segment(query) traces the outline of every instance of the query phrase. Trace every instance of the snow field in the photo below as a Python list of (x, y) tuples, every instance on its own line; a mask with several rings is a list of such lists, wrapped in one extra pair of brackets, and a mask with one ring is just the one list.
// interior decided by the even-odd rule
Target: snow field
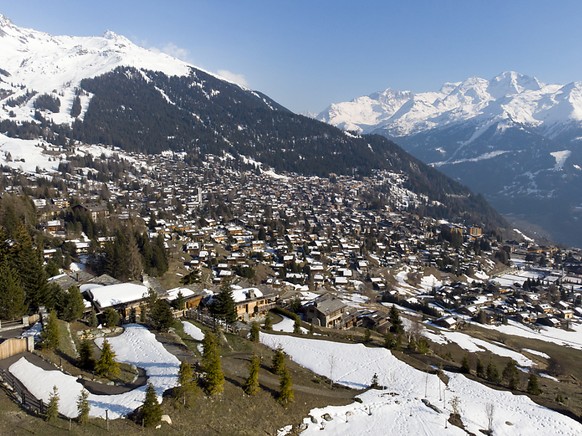
[[(180, 362), (175, 356), (168, 352), (148, 329), (139, 325), (132, 324), (125, 326), (125, 330), (120, 336), (107, 338), (116, 354), (117, 361), (134, 365), (145, 369), (149, 382), (154, 386), (160, 402), (165, 391), (177, 385)], [(46, 371), (22, 358), (9, 367), (9, 371), (22, 382), (27, 389), (37, 398), (48, 403), (53, 386), (57, 386), (60, 398), (59, 405), (59, 412), (70, 418), (75, 418), (78, 414), (76, 403), (83, 387), (75, 377), (65, 374), (58, 370)], [(125, 393), (116, 395), (99, 395), (89, 394), (90, 416), (104, 418), (107, 410), (110, 419), (122, 418), (143, 404), (145, 397), (146, 385)], [(94, 340), (100, 347), (103, 342), (103, 338)]]
[(184, 332), (188, 335), (193, 339), (198, 341), (202, 341), (204, 338), (204, 334), (201, 329), (196, 326), (193, 324), (187, 321), (182, 321), (183, 329), (184, 327)]
[[(283, 315), (279, 315), (284, 319), (278, 323), (273, 325), (272, 328), (275, 331), (282, 332), (293, 333), (294, 329), (294, 325), (295, 321), (292, 319)], [(305, 329), (307, 328), (301, 327), (301, 331), (303, 334), (307, 334), (309, 330)]]
[[(449, 378), (447, 389), (437, 376), (419, 371), (397, 359), (387, 350), (382, 348), (368, 348), (361, 344), (346, 344), (327, 341), (261, 333), (261, 342), (273, 349), (281, 345), (294, 361), (318, 374), (325, 376), (345, 386), (361, 389), (369, 386), (375, 373), (383, 390), (370, 390), (357, 397), (362, 401), (345, 406), (331, 406), (312, 410), (309, 417), (304, 419), (305, 435), (319, 433), (322, 429), (332, 434), (388, 434), (461, 435), (466, 434), (463, 430), (445, 423), (451, 411), (450, 399), (459, 397), (461, 418), (468, 431), (478, 434), (480, 429), (486, 429), (488, 425), (485, 405), (494, 404), (493, 433), (497, 435), (529, 435), (533, 434), (550, 435), (579, 435), (582, 431), (582, 425), (568, 417), (538, 405), (525, 396), (494, 390), (455, 373), (445, 373)], [(424, 398), (444, 412), (438, 413), (420, 402)], [(333, 420), (329, 421), (322, 418), (324, 414), (329, 414)]]

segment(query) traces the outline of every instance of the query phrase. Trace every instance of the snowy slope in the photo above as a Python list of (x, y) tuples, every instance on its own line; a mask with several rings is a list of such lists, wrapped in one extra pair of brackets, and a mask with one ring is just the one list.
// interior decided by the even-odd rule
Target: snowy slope
[[(149, 383), (153, 384), (160, 402), (165, 391), (176, 386), (178, 379), (179, 360), (165, 349), (161, 343), (156, 340), (155, 335), (141, 325), (126, 325), (124, 333), (119, 336), (108, 339), (116, 355), (116, 360), (137, 366), (145, 369)], [(26, 387), (36, 398), (42, 399), (47, 405), (53, 386), (57, 386), (60, 398), (59, 405), (59, 412), (70, 418), (75, 418), (78, 414), (76, 402), (83, 388), (76, 378), (57, 370), (51, 371), (44, 370), (22, 358), (9, 367), (9, 371), (23, 383)], [(146, 385), (125, 393), (116, 395), (103, 395), (89, 394), (90, 416), (105, 418), (106, 410), (110, 411), (108, 417), (114, 419), (123, 417), (142, 405), (145, 398)], [(102, 338), (94, 341), (100, 345), (104, 342)]]
[[(32, 120), (34, 113), (33, 102), (38, 95), (49, 94), (59, 97), (61, 105), (59, 113), (50, 113), (50, 118), (57, 123), (70, 123), (74, 119), (69, 115), (77, 89), (82, 79), (96, 77), (113, 70), (120, 66), (133, 67), (144, 70), (160, 71), (169, 76), (186, 76), (190, 74), (191, 65), (166, 54), (137, 46), (128, 39), (109, 30), (102, 37), (53, 36), (43, 32), (16, 26), (7, 18), (0, 14), (0, 100), (3, 104), (0, 110), (0, 119), (10, 119), (24, 121)], [(23, 105), (10, 106), (5, 104), (10, 99), (17, 99), (32, 91), (38, 93)], [(83, 111), (87, 107), (91, 95), (81, 94), (81, 100)]]
[(396, 91), (391, 89), (355, 99), (349, 102), (335, 103), (318, 115), (318, 119), (342, 128), (364, 132), (369, 132), (379, 129), (385, 130), (392, 136), (410, 135), (437, 127), (443, 127), (474, 120), (483, 125), (489, 124), (493, 121), (509, 120), (551, 130), (556, 130), (556, 124), (582, 121), (582, 82), (576, 82), (565, 85), (549, 85), (539, 82), (536, 78), (523, 75), (516, 72), (505, 72), (489, 80), (477, 77), (471, 77), (460, 83), (446, 83), (440, 90), (433, 92), (415, 93), (408, 91)]
[[(524, 395), (514, 395), (510, 392), (494, 390), (467, 378), (460, 374), (446, 373), (449, 378), (447, 386), (435, 375), (419, 371), (397, 359), (387, 349), (366, 347), (361, 344), (348, 344), (278, 335), (261, 334), (261, 342), (273, 348), (280, 345), (294, 361), (343, 385), (355, 388), (364, 388), (369, 386), (373, 376), (377, 375), (379, 384), (386, 389), (370, 390), (358, 397), (362, 401), (345, 406), (333, 406), (311, 410), (309, 418), (304, 418), (305, 434), (320, 434), (325, 433), (339, 435), (373, 434), (434, 435), (465, 435), (464, 431), (445, 422), (452, 410), (450, 399), (458, 396), (461, 417), (466, 429), (474, 434), (482, 434), (479, 429), (487, 429), (488, 423), (485, 405), (494, 404), (492, 429), (494, 435), (577, 435), (582, 433), (582, 425), (570, 418), (538, 405)], [(423, 398), (438, 408), (440, 413), (423, 404)], [(328, 413), (331, 420), (323, 418)]]

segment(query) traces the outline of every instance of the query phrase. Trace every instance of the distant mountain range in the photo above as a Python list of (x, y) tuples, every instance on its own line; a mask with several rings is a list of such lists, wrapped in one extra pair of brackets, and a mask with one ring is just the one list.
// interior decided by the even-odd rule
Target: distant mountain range
[(484, 195), (500, 211), (520, 224), (530, 224), (532, 229), (547, 232), (546, 236), (564, 244), (582, 246), (581, 220), (582, 216), (582, 81), (562, 85), (541, 83), (538, 79), (514, 72), (505, 72), (489, 80), (473, 77), (459, 83), (445, 83), (439, 91), (419, 93), (389, 89), (346, 102), (332, 104), (318, 115), (318, 119), (347, 130), (360, 133), (377, 133), (393, 140), (418, 158)]
[[(356, 135), (307, 117), (295, 114), (263, 94), (245, 88), (165, 54), (138, 47), (126, 38), (110, 32), (101, 37), (54, 36), (34, 30), (19, 27), (0, 15), (0, 133), (9, 137), (28, 139), (41, 138), (66, 147), (79, 143), (113, 145), (125, 150), (152, 153), (172, 150), (188, 152), (188, 161), (196, 165), (197, 157), (204, 154), (224, 155), (228, 153), (247, 165), (255, 163), (281, 171), (320, 176), (335, 174), (364, 175), (376, 170), (386, 170), (405, 174), (407, 181), (405, 187), (428, 198), (421, 211), (426, 214), (495, 227), (504, 224), (500, 216), (479, 196), (473, 194), (463, 186), (424, 164), (381, 135)], [(0, 164), (7, 159), (0, 140)]]

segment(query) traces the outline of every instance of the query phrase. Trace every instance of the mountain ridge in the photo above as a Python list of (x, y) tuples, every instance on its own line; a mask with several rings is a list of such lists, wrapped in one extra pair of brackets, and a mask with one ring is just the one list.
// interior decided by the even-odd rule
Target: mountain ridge
[(494, 227), (503, 222), (483, 199), (414, 158), (392, 142), (381, 136), (352, 135), (319, 121), (295, 114), (260, 92), (247, 89), (175, 58), (138, 47), (125, 38), (108, 31), (105, 37), (56, 37), (29, 29), (21, 29), (5, 19), (0, 24), (3, 34), (0, 38), (6, 49), (0, 53), (0, 66), (8, 75), (0, 84), (0, 131), (8, 136), (29, 139), (39, 138), (68, 148), (80, 143), (110, 145), (134, 152), (160, 153), (166, 150), (187, 152), (189, 162), (196, 163), (201, 154), (223, 155), (228, 154), (244, 160), (252, 159), (278, 171), (321, 176), (336, 174), (365, 175), (377, 170), (388, 170), (407, 174), (407, 188), (428, 198), (424, 209), (441, 217), (458, 218), (476, 223), (487, 222)]
[[(459, 83), (447, 83), (438, 91), (415, 94), (391, 90), (378, 92), (346, 102), (332, 104), (317, 118), (342, 128), (358, 132), (381, 134), (397, 142), (409, 152), (424, 162), (440, 169), (446, 174), (484, 195), (502, 213), (547, 229), (556, 242), (582, 246), (582, 236), (577, 236), (578, 222), (581, 218), (582, 171), (582, 82), (572, 82), (564, 85), (544, 83), (533, 77), (510, 71), (502, 73), (489, 80), (473, 76)], [(389, 96), (393, 101), (384, 101)]]

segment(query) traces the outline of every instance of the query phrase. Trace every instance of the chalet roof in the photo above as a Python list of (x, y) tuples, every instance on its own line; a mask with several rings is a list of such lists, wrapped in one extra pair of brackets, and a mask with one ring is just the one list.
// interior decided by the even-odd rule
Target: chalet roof
[(101, 310), (110, 307), (141, 300), (146, 297), (148, 293), (148, 289), (146, 286), (130, 283), (119, 283), (117, 284), (92, 288), (86, 292)]
[(348, 307), (347, 305), (338, 298), (330, 294), (324, 294), (316, 299), (313, 303), (317, 310), (325, 315), (329, 315), (330, 314), (341, 310)]

